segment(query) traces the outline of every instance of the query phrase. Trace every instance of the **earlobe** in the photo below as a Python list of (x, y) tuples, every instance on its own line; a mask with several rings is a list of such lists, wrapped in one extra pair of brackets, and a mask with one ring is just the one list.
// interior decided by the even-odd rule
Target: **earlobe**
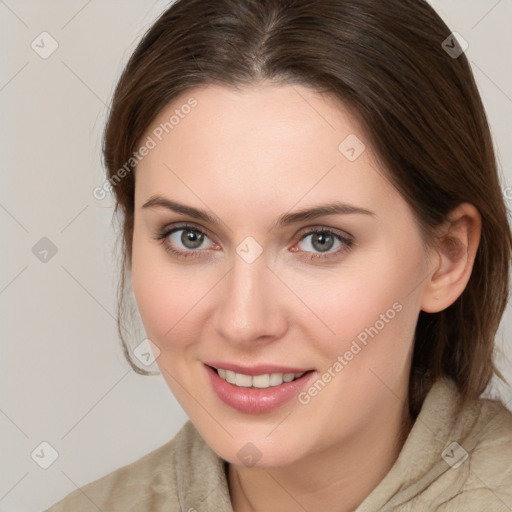
[(469, 203), (463, 203), (451, 212), (445, 225), (440, 228), (436, 246), (433, 250), (436, 256), (433, 261), (437, 260), (437, 264), (430, 276), (425, 282), (424, 291), (421, 306), (422, 310), (429, 313), (435, 313), (445, 309), (455, 302), (464, 290), (470, 278), (480, 239), (481, 231), (481, 216), (477, 209)]

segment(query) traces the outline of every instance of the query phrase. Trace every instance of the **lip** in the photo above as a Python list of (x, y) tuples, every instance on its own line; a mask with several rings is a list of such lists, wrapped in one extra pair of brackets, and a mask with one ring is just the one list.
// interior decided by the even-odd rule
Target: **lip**
[(203, 364), (213, 367), (232, 371), (246, 375), (251, 376), (275, 373), (301, 373), (310, 371), (313, 369), (309, 368), (287, 367), (268, 364), (262, 364), (249, 367), (238, 365), (233, 363), (213, 361), (208, 361)]
[[(250, 387), (250, 388), (239, 387), (224, 380), (217, 373), (210, 365), (205, 364), (204, 367), (207, 373), (214, 391), (223, 403), (241, 412), (249, 414), (260, 414), (269, 412), (285, 404), (295, 397), (306, 387), (317, 372), (313, 370), (305, 370), (308, 372), (301, 377), (291, 382), (263, 389)], [(292, 371), (288, 372), (278, 371), (274, 373), (301, 373)], [(259, 372), (261, 367), (254, 367), (250, 369), (258, 368)], [(273, 373), (265, 371), (261, 373)], [(265, 366), (262, 368), (269, 368), (269, 366)]]

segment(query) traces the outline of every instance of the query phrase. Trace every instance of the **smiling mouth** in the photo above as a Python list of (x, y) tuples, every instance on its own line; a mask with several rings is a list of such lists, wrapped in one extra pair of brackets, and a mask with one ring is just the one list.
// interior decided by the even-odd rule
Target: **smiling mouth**
[(311, 372), (314, 370), (298, 373), (267, 373), (253, 376), (224, 369), (210, 366), (211, 369), (216, 372), (218, 376), (227, 382), (238, 387), (263, 389), (283, 385), (281, 384), (291, 382), (301, 377), (307, 373)]

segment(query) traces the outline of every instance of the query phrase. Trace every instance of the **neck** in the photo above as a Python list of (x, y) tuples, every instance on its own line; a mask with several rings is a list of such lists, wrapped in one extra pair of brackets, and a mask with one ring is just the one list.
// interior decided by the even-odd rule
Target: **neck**
[(289, 512), (302, 512), (306, 510), (336, 510), (340, 512), (352, 511), (359, 506), (390, 470), (400, 452), (413, 424), (407, 404), (400, 404), (391, 416), (388, 408), (375, 416), (369, 424), (352, 436), (325, 450), (311, 454), (286, 466), (267, 468), (237, 466), (230, 464), (228, 470), (228, 480), (232, 504), (234, 512), (275, 512), (285, 510)]

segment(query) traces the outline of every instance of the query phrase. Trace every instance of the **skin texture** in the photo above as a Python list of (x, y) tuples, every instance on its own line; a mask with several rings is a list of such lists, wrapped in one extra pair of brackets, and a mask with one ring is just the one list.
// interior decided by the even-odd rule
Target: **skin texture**
[[(452, 213), (452, 224), (440, 227), (438, 246), (426, 249), (411, 209), (387, 178), (356, 119), (336, 100), (303, 86), (263, 83), (238, 90), (213, 85), (188, 91), (161, 112), (143, 138), (193, 96), (198, 103), (141, 161), (136, 171), (135, 215), (131, 282), (147, 335), (160, 350), (157, 362), (170, 388), (210, 448), (230, 463), (228, 477), (233, 508), (237, 511), (354, 510), (391, 468), (412, 425), (406, 404), (414, 331), (419, 311), (436, 312), (448, 307), (462, 292), (469, 278), (480, 234), (480, 216), (474, 207), (465, 203)], [(240, 413), (221, 402), (211, 387), (202, 361), (217, 360), (249, 365), (269, 363), (315, 369), (319, 377), (343, 355), (361, 332), (377, 323), (383, 313), (388, 320), (379, 330), (325, 387), (305, 405), (294, 399), (272, 412), (257, 415)], [(372, 211), (372, 215), (337, 213), (279, 228), (272, 225), (280, 215), (336, 200)], [(179, 251), (196, 251), (196, 257), (182, 258), (168, 253), (156, 238), (164, 228), (187, 221), (207, 235), (199, 249), (189, 249), (181, 241), (181, 231), (167, 237), (167, 243)], [(216, 225), (159, 207), (141, 208), (155, 194), (204, 210), (220, 219)], [(310, 229), (323, 227), (354, 241), (349, 249), (337, 240), (327, 253), (320, 252)], [(353, 133), (367, 148), (352, 162), (339, 149), (340, 142)], [(264, 251), (250, 264), (236, 253), (237, 246), (250, 235)], [(262, 454), (255, 466), (245, 466), (236, 453), (250, 441)], [(395, 316), (385, 314), (395, 305)]]

